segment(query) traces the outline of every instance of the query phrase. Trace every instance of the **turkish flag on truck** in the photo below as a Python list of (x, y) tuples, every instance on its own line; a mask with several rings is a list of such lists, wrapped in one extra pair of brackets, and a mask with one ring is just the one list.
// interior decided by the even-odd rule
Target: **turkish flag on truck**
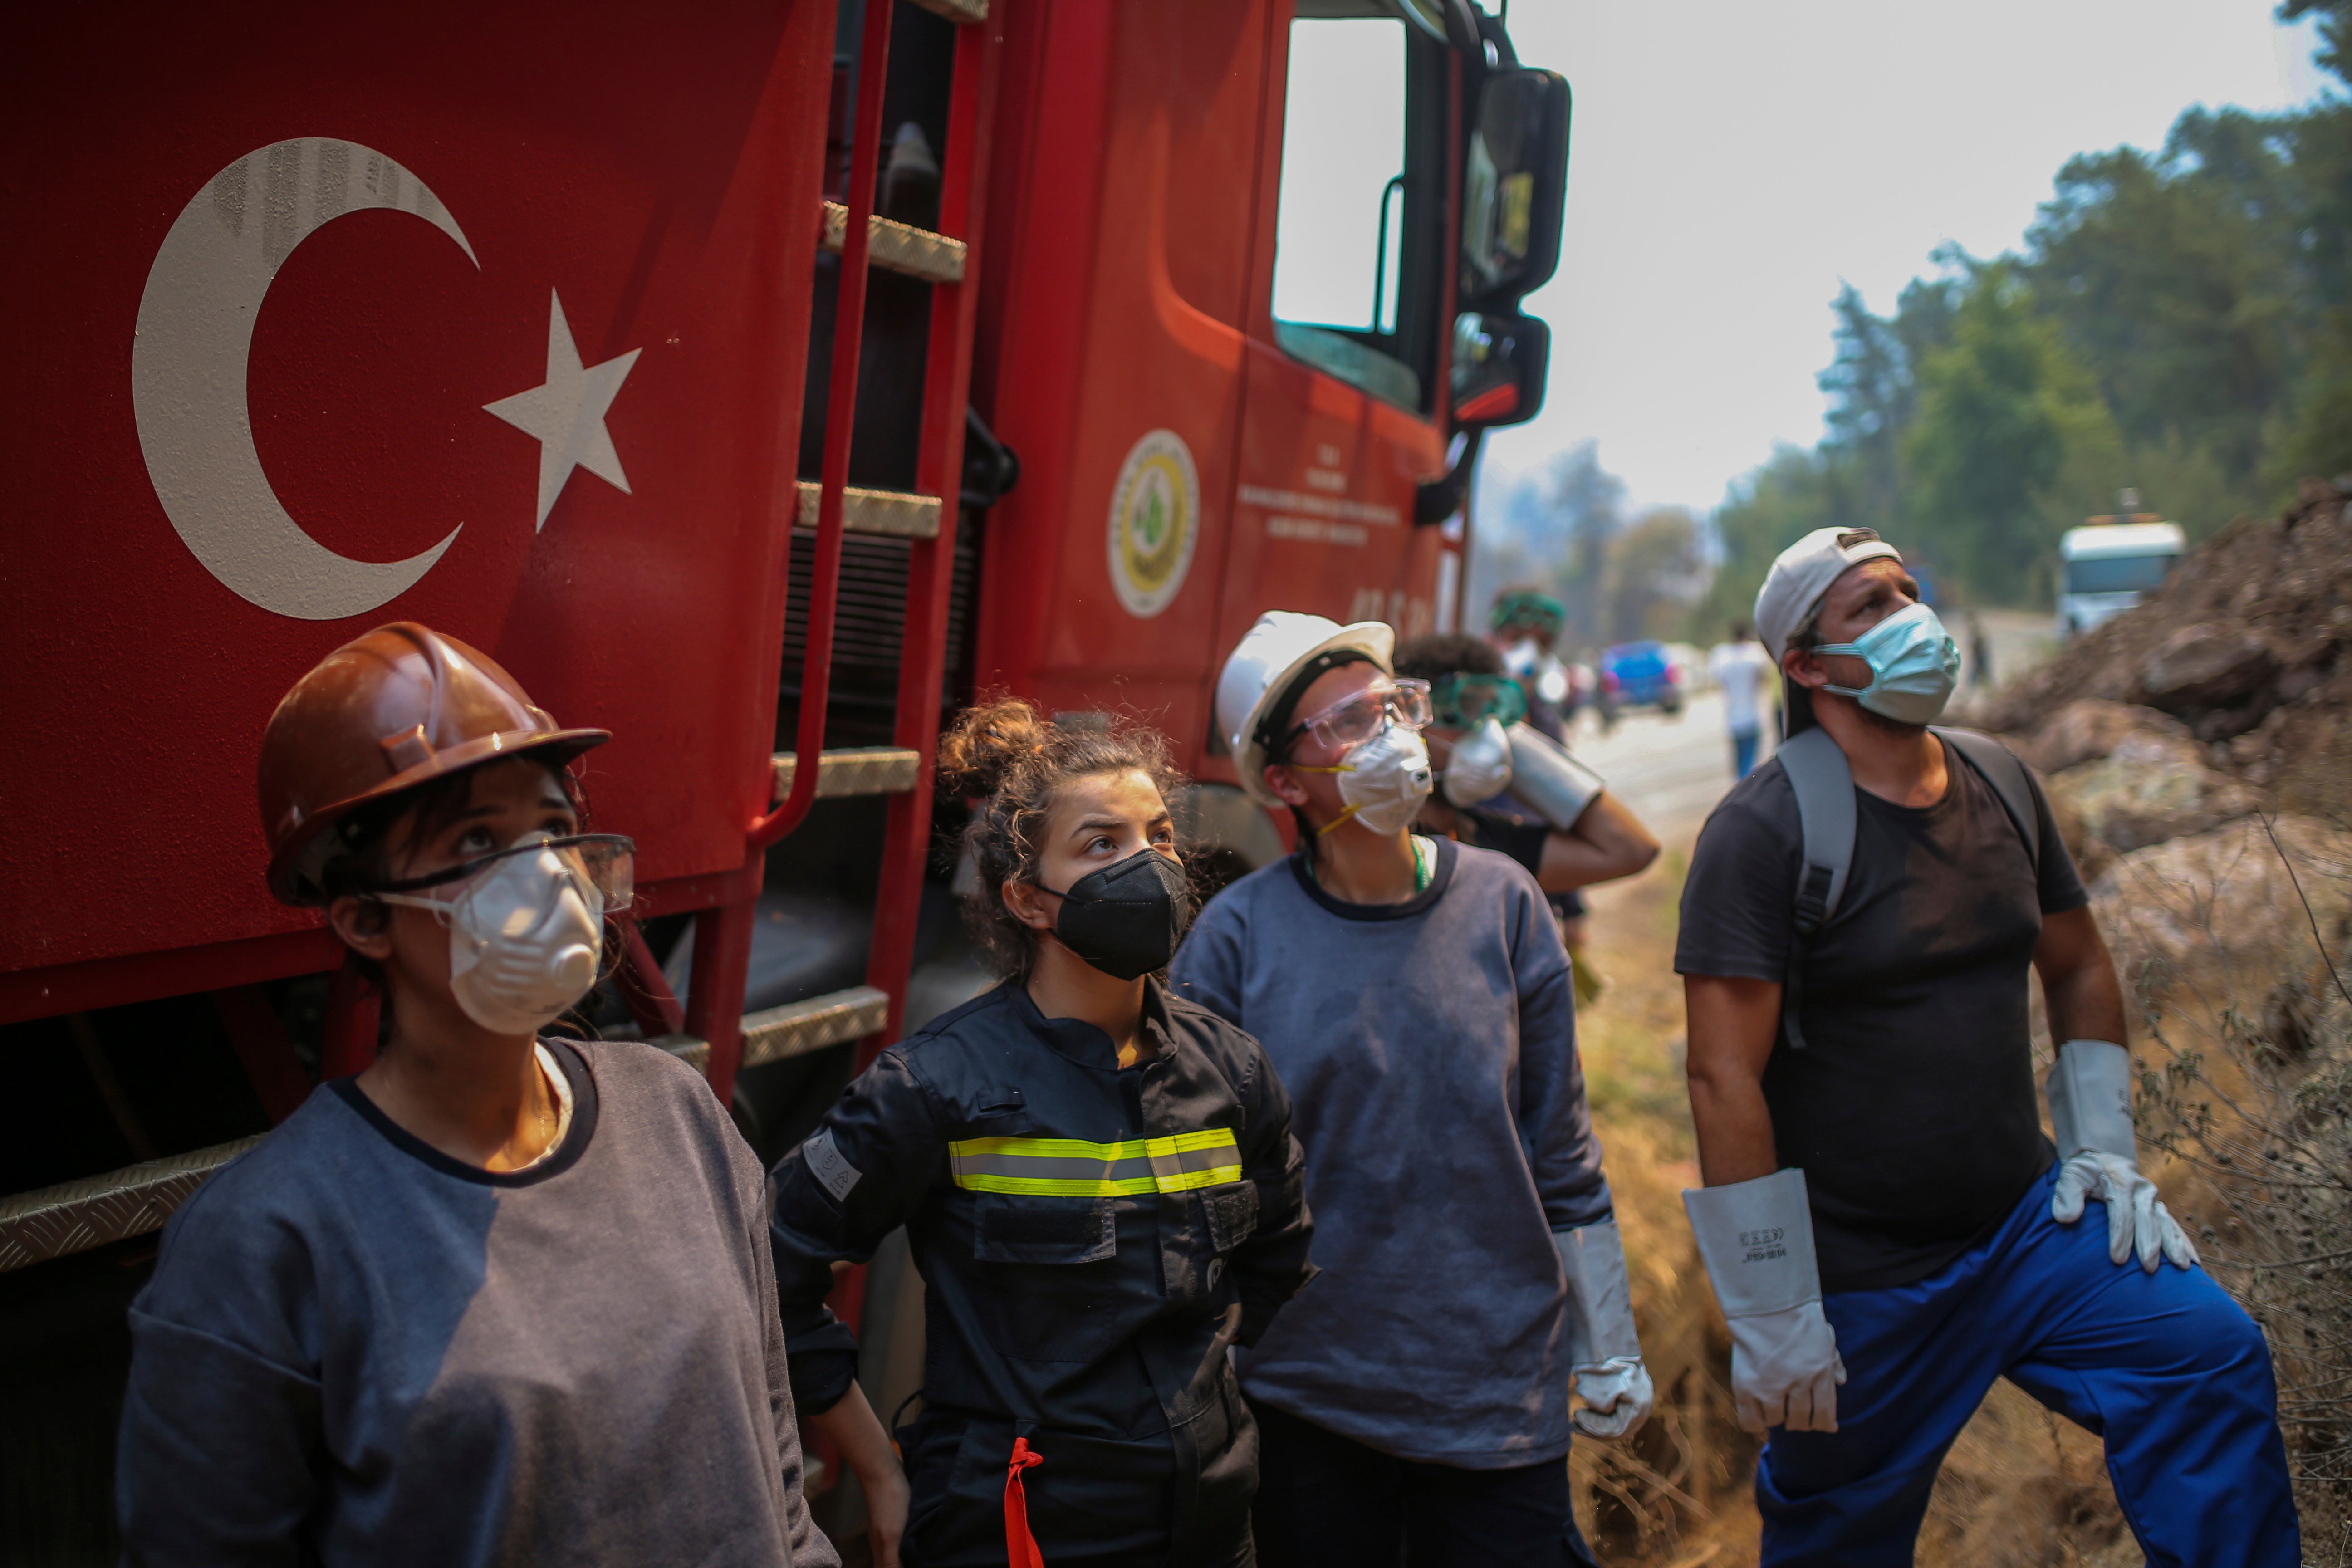
[(416, 619), (490, 652), (562, 723), (614, 731), (585, 773), (597, 826), (637, 837), (641, 883), (734, 871), (746, 861), (744, 826), (765, 804), (835, 6), (804, 0), (662, 5), (261, 5), (151, 9), (41, 8), (17, 21), (0, 77), (0, 187), (15, 217), (0, 267), (10, 505), (0, 587), (13, 637), (0, 701), (0, 1017), (47, 1011), (34, 971), (282, 934), (317, 922), (268, 898), (253, 772), (264, 722), (289, 685), (328, 651), (379, 623)]

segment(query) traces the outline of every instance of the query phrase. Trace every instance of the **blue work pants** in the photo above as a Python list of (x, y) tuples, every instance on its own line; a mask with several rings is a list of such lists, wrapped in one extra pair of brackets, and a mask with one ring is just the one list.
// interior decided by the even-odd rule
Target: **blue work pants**
[(1756, 1492), (1763, 1521), (1762, 1564), (1906, 1566), (1944, 1454), (2000, 1375), (2105, 1440), (2108, 1471), (2126, 1518), (2151, 1568), (2294, 1568), (2301, 1563), (2299, 1531), (2280, 1433), (2271, 1359), (2259, 1328), (2203, 1270), (2110, 1263), (2105, 1215), (2095, 1204), (2076, 1224), (2060, 1226), (2049, 1216), (2056, 1167), (2037, 1181), (1994, 1236), (1921, 1282), (1892, 1289), (1833, 1293), (1822, 1302), (1849, 1378), (1838, 1393), (1836, 1433), (1773, 1432), (1759, 1466)]
[(1754, 769), (1759, 745), (1760, 731), (1756, 728), (1729, 731), (1736, 778), (1744, 780)]

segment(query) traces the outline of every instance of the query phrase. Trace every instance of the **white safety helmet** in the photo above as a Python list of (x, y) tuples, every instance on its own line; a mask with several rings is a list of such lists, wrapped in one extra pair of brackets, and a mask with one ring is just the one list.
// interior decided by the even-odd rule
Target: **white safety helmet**
[(1224, 663), (1216, 689), (1216, 719), (1234, 756), (1242, 788), (1259, 802), (1279, 810), (1286, 804), (1265, 784), (1266, 745), (1258, 732), (1268, 712), (1308, 664), (1331, 652), (1352, 653), (1391, 674), (1395, 631), (1385, 623), (1368, 621), (1344, 626), (1318, 615), (1272, 610), (1261, 616)]

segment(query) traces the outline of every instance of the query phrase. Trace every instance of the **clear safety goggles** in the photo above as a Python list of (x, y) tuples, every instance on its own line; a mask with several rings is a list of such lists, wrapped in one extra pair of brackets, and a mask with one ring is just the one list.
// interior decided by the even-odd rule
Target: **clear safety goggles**
[(1510, 677), (1475, 673), (1460, 673), (1441, 678), (1431, 684), (1431, 702), (1434, 723), (1450, 730), (1470, 730), (1490, 718), (1507, 728), (1525, 718), (1528, 709), (1526, 695), (1518, 682)]
[(1415, 678), (1381, 682), (1354, 694), (1297, 722), (1285, 737), (1279, 752), (1286, 752), (1301, 736), (1310, 734), (1327, 747), (1341, 751), (1370, 740), (1393, 724), (1417, 732), (1426, 727), (1432, 719), (1430, 682)]
[(568, 883), (584, 900), (592, 890), (601, 898), (603, 911), (608, 915), (628, 909), (634, 895), (634, 839), (606, 833), (530, 838), (502, 850), (478, 857), (426, 876), (376, 884), (365, 891), (385, 902), (444, 911), (465, 897), (484, 875), (514, 858), (548, 854), (555, 859), (563, 875), (550, 879), (551, 897)]

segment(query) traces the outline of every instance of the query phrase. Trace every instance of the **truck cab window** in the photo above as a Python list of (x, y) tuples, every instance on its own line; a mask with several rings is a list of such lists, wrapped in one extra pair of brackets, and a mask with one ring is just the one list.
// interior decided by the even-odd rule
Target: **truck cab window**
[(1444, 50), (1391, 14), (1338, 15), (1341, 11), (1376, 12), (1375, 5), (1323, 0), (1305, 5), (1291, 25), (1272, 300), (1276, 342), (1287, 354), (1398, 406), (1423, 412), (1434, 369), (1432, 331), (1443, 231), (1442, 115)]

